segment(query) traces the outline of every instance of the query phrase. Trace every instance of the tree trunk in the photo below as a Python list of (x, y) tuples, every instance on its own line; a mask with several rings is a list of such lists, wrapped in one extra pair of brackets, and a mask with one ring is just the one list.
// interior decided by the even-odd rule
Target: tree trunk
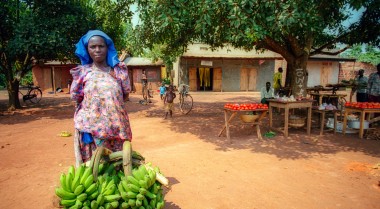
[(21, 105), (18, 97), (19, 95), (19, 85), (20, 81), (16, 79), (13, 80), (15, 81), (8, 82), (9, 85), (7, 86), (8, 94), (8, 110), (11, 111), (15, 110), (16, 109), (20, 109), (21, 107)]
[(292, 90), (292, 95), (294, 95), (294, 97), (305, 97), (306, 95), (307, 82), (308, 78), (308, 73), (306, 68), (307, 66), (308, 57), (304, 56), (302, 57), (293, 58), (295, 59), (292, 61), (287, 61), (288, 65), (286, 66), (288, 67), (287, 71), (289, 71), (291, 88)]

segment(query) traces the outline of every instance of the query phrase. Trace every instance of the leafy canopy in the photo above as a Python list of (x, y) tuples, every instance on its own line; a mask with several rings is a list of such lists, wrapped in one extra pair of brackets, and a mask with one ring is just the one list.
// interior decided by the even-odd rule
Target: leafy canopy
[[(167, 53), (177, 53), (184, 50), (188, 44), (195, 42), (203, 42), (215, 47), (222, 47), (228, 44), (249, 50), (254, 48), (271, 50), (280, 54), (290, 63), (300, 57), (308, 57), (315, 54), (326, 53), (326, 49), (336, 48), (338, 43), (344, 43), (349, 46), (358, 43), (371, 43), (377, 46), (380, 42), (379, 35), (380, 28), (379, 23), (379, 1), (373, 0), (274, 0), (267, 1), (257, 0), (195, 0), (191, 1), (173, 0), (137, 0), (142, 24), (136, 28), (138, 36), (144, 46), (152, 48), (154, 44), (164, 44), (167, 48)], [(364, 11), (359, 21), (347, 26), (342, 23), (351, 17), (352, 12), (359, 9)]]

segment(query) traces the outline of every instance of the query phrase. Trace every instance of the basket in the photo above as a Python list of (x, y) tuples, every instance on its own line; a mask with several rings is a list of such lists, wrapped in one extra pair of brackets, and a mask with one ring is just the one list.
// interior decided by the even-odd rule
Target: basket
[(245, 115), (240, 115), (241, 122), (242, 121), (246, 123), (250, 123), (255, 121), (259, 116), (260, 115), (251, 115), (243, 114)]
[(305, 126), (305, 119), (307, 118), (303, 117), (293, 116), (294, 117), (290, 117), (288, 121), (288, 125), (294, 127), (301, 127)]

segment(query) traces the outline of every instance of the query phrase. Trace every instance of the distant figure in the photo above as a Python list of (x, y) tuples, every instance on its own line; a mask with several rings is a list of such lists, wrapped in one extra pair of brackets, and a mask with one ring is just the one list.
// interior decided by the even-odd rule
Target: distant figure
[(170, 117), (172, 117), (172, 113), (174, 108), (173, 104), (174, 100), (176, 97), (176, 95), (173, 90), (173, 86), (171, 85), (170, 85), (167, 92), (166, 93), (164, 98), (165, 112), (166, 110), (165, 119), (166, 119), (168, 115), (168, 113), (170, 113)]
[(162, 84), (159, 89), (160, 91), (160, 97), (162, 101), (166, 92), (166, 87), (164, 82), (162, 82)]
[(357, 102), (367, 102), (368, 100), (367, 92), (368, 78), (364, 76), (364, 69), (360, 69), (358, 73), (358, 77), (355, 80), (356, 85), (357, 85), (356, 89), (357, 93), (356, 98)]
[(67, 82), (68, 88), (68, 93), (66, 94), (70, 94), (70, 90), (72, 81), (70, 78)]
[(147, 84), (147, 78), (145, 70), (143, 70), (142, 73), (141, 78), (143, 86), (146, 86)]
[(282, 83), (281, 85), (282, 79), (282, 74), (283, 70), (282, 67), (279, 67), (278, 70), (278, 72), (274, 74), (273, 81), (274, 85), (273, 83), (274, 93), (276, 95), (278, 95), (280, 91), (281, 88), (282, 90)]
[(369, 89), (368, 93), (369, 99), (368, 97), (369, 102), (380, 102), (380, 64), (378, 64), (377, 67), (377, 73), (373, 73), (369, 76), (368, 83)]
[(269, 99), (275, 98), (274, 97), (274, 90), (275, 89), (271, 88), (271, 84), (270, 82), (266, 82), (266, 86), (261, 88), (261, 103), (266, 104), (270, 105), (268, 104), (270, 103), (266, 100)]

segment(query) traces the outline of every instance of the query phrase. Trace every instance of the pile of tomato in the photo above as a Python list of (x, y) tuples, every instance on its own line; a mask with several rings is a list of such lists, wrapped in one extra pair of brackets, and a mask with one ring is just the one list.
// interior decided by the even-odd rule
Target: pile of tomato
[(378, 102), (346, 102), (345, 105), (345, 107), (350, 107), (366, 109), (380, 109), (380, 103)]
[(235, 110), (249, 110), (264, 109), (268, 109), (268, 105), (267, 104), (257, 103), (246, 103), (240, 104), (236, 103), (232, 104), (233, 103), (228, 103), (224, 105), (225, 110), (226, 109)]

